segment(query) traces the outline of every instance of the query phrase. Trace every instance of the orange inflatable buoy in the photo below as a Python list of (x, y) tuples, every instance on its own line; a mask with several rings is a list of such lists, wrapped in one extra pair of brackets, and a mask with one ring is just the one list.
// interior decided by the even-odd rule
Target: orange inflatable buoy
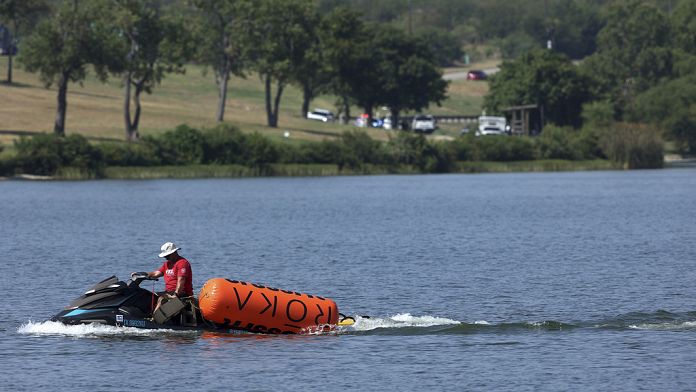
[(298, 333), (307, 328), (324, 324), (337, 324), (339, 315), (337, 305), (333, 300), (322, 297), (274, 288), (251, 283), (220, 278), (215, 278), (207, 281), (201, 289), (199, 297), (199, 306), (203, 317), (207, 320), (226, 327), (253, 332), (277, 334), (291, 334)]

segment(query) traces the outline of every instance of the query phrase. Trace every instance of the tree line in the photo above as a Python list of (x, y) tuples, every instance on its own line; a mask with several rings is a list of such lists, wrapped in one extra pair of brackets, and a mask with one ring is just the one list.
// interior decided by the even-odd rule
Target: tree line
[(484, 107), (495, 112), (512, 105), (533, 104), (543, 108), (548, 121), (558, 125), (578, 128), (585, 123), (598, 127), (611, 127), (613, 122), (646, 123), (664, 130), (667, 137), (676, 142), (677, 150), (688, 153), (696, 153), (696, 65), (696, 1), (676, 1), (671, 14), (650, 2), (638, 0), (615, 1), (607, 8), (604, 27), (597, 33), (597, 50), (577, 64), (565, 55), (556, 51), (539, 49), (531, 51), (512, 61), (504, 62), (499, 73), (492, 78), (489, 93), (485, 98)]
[[(216, 119), (222, 122), (231, 76), (259, 75), (264, 85), (268, 126), (277, 126), (282, 93), (289, 83), (300, 87), (303, 93), (302, 116), (306, 115), (310, 101), (320, 94), (334, 94), (344, 119), (350, 117), (350, 106), (358, 106), (370, 115), (374, 106), (388, 106), (395, 118), (404, 110), (419, 110), (445, 98), (446, 83), (442, 80), (439, 66), (455, 61), (468, 43), (494, 42), (505, 55), (506, 40), (533, 39), (513, 44), (516, 52), (490, 81), (490, 91), (483, 106), (493, 114), (510, 105), (535, 104), (543, 109), (547, 122), (578, 129), (588, 122), (604, 128), (623, 123), (647, 123), (665, 130), (681, 152), (696, 152), (696, 31), (696, 3), (686, 0), (527, 0), (511, 3), (504, 0), (379, 0), (314, 0), (0, 0), (0, 16), (24, 34), (20, 59), (26, 68), (39, 73), (45, 84), (58, 86), (55, 132), (64, 133), (67, 88), (70, 82), (81, 82), (92, 68), (99, 78), (121, 77), (124, 85), (124, 127), (129, 141), (138, 138), (141, 93), (150, 93), (168, 73), (184, 71), (185, 64), (194, 62), (212, 69), (219, 92)], [(469, 37), (464, 30), (477, 32)], [(544, 49), (550, 41), (552, 50)]]
[(45, 85), (57, 87), (57, 105), (54, 132), (64, 135), (67, 109), (67, 91), (70, 84), (82, 82), (91, 69), (102, 82), (111, 76), (121, 78), (124, 90), (123, 112), (125, 133), (129, 141), (138, 138), (142, 93), (151, 93), (167, 74), (184, 71), (186, 63), (194, 62), (212, 69), (219, 93), (215, 119), (223, 121), (230, 78), (234, 75), (245, 77), (253, 73), (260, 77), (264, 85), (267, 122), (270, 127), (277, 127), (283, 90), (292, 83), (303, 91), (302, 115), (306, 116), (311, 100), (320, 94), (329, 93), (338, 97), (343, 116), (348, 121), (350, 105), (357, 105), (370, 115), (375, 106), (389, 106), (395, 118), (403, 110), (418, 110), (445, 99), (446, 84), (431, 48), (424, 37), (409, 35), (393, 27), (367, 24), (358, 12), (339, 6), (328, 13), (321, 13), (313, 0), (201, 0), (179, 1), (153, 0), (2, 0), (0, 15), (19, 24), (37, 23), (20, 42), (19, 62), (29, 71), (38, 73)]
[[(465, 47), (468, 54), (475, 55), (476, 45), (487, 44), (499, 51), (503, 58), (514, 58), (535, 48), (546, 47), (549, 40), (554, 49), (574, 59), (581, 59), (593, 53), (596, 49), (598, 33), (606, 23), (607, 7), (616, 0), (384, 0), (319, 0), (320, 9), (327, 11), (341, 4), (362, 11), (366, 20), (382, 24), (389, 24), (417, 34), (438, 35), (439, 47), (452, 49), (445, 52), (455, 55), (444, 60), (443, 66), (457, 58), (456, 50)], [(680, 0), (643, 0), (647, 3), (666, 13), (673, 14)]]

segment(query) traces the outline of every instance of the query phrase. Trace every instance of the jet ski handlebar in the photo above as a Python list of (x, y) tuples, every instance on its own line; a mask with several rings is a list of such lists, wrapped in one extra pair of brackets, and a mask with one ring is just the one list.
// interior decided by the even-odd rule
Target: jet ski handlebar
[(153, 280), (157, 281), (159, 279), (154, 277), (150, 277), (148, 273), (146, 272), (133, 272), (131, 275), (131, 281), (132, 281), (139, 284), (141, 281), (146, 280)]

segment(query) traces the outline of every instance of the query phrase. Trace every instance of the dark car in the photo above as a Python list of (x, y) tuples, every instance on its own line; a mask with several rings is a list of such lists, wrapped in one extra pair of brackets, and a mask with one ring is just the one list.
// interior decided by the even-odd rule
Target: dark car
[(483, 80), (487, 79), (487, 76), (485, 72), (481, 70), (472, 70), (467, 73), (467, 80)]

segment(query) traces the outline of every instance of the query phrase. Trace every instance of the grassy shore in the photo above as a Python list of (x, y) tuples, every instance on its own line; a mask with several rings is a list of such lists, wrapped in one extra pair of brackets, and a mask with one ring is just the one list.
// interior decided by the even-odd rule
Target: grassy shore
[(152, 179), (175, 178), (179, 179), (198, 178), (226, 178), (272, 176), (327, 176), (340, 174), (336, 165), (326, 165), (314, 164), (310, 165), (286, 164), (276, 164), (263, 168), (252, 168), (241, 165), (196, 165), (174, 166), (140, 167), (109, 167), (105, 169), (104, 177), (108, 179)]
[[(141, 167), (108, 167), (104, 170), (103, 179), (135, 179), (139, 180), (152, 179), (228, 178), (260, 177), (264, 176), (293, 177), (305, 177), (351, 175), (410, 174), (418, 174), (415, 168), (407, 166), (392, 167), (367, 165), (358, 170), (352, 170), (345, 168), (341, 171), (337, 165), (327, 164), (273, 164), (263, 168), (252, 168), (240, 165), (196, 165)], [(553, 160), (540, 160), (536, 161), (500, 162), (458, 162), (457, 167), (452, 173), (498, 173), (521, 172), (576, 171), (609, 170), (622, 170), (621, 166), (607, 160), (575, 161)], [(82, 180), (95, 179), (94, 175), (70, 168), (62, 168), (55, 177), (38, 177), (38, 179), (73, 180)]]
[[(154, 135), (171, 129), (184, 122), (197, 128), (213, 126), (217, 100), (217, 92), (212, 72), (206, 72), (201, 66), (189, 65), (185, 74), (171, 74), (166, 76), (161, 85), (155, 88), (152, 95), (143, 95), (140, 135)], [(282, 98), (278, 128), (267, 128), (263, 85), (256, 74), (251, 74), (246, 78), (233, 78), (230, 82), (225, 120), (246, 132), (259, 132), (273, 138), (282, 138), (286, 131), (290, 132), (290, 140), (319, 140), (339, 136), (344, 130), (355, 129), (350, 125), (328, 124), (304, 119), (300, 113), (302, 98), (300, 90), (293, 86), (287, 86)], [(91, 140), (102, 141), (106, 140), (123, 141), (125, 137), (123, 113), (123, 93), (120, 79), (113, 77), (103, 84), (90, 75), (82, 84), (70, 84), (68, 90), (67, 133), (80, 133)], [(52, 131), (56, 107), (56, 86), (46, 89), (37, 76), (14, 67), (14, 85), (0, 84), (0, 143), (7, 146), (20, 135)], [(489, 85), (484, 82), (459, 80), (451, 82), (447, 98), (440, 107), (435, 106), (425, 111), (435, 114), (478, 114)], [(335, 97), (326, 95), (318, 97), (310, 106), (335, 110)], [(388, 132), (378, 129), (366, 129), (372, 137), (379, 140), (387, 140)], [(437, 132), (441, 135), (457, 134), (461, 126), (447, 126)], [(3, 57), (0, 61), (0, 72), (5, 70), (6, 63)], [(358, 108), (353, 108), (352, 114), (357, 115), (362, 111)]]
[(582, 171), (605, 170), (620, 170), (624, 169), (622, 165), (608, 160), (596, 160), (571, 161), (565, 160), (542, 160), (526, 161), (504, 162), (459, 162), (459, 173), (493, 173), (516, 172), (536, 172), (559, 171)]

